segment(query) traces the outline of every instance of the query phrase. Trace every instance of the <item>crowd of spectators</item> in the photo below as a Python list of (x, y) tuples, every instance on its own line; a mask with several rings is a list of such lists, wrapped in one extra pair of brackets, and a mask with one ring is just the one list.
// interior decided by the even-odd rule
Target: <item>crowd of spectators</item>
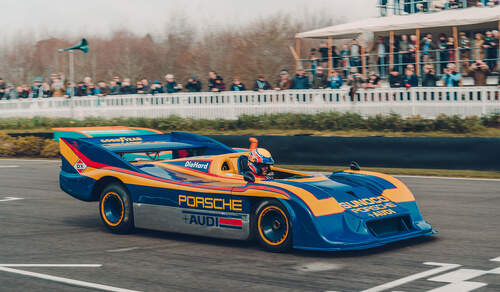
[[(392, 64), (390, 60), (390, 52), (388, 40), (382, 37), (377, 38), (373, 47), (363, 51), (367, 53), (362, 55), (362, 49), (357, 39), (352, 40), (350, 44), (344, 44), (339, 52), (336, 46), (331, 47), (331, 59), (329, 59), (329, 49), (327, 43), (321, 43), (319, 48), (311, 48), (310, 62), (313, 76), (319, 66), (326, 67), (330, 65), (341, 74), (344, 80), (348, 80), (351, 76), (354, 68), (357, 75), (361, 73), (364, 60), (366, 70), (371, 72), (363, 79), (372, 87), (374, 82), (378, 84), (381, 78), (391, 80), (411, 75), (411, 82), (407, 83), (412, 86), (435, 86), (437, 80), (441, 78), (448, 87), (450, 76), (450, 71), (454, 71), (452, 75), (471, 76), (474, 80), (474, 85), (486, 85), (486, 77), (490, 74), (498, 71), (499, 47), (499, 34), (497, 30), (487, 30), (489, 31), (471, 33), (461, 32), (457, 41), (452, 37), (441, 32), (436, 40), (431, 33), (424, 34), (419, 41), (416, 35), (404, 35), (396, 36), (393, 49)], [(418, 77), (415, 72), (415, 68), (418, 64), (421, 70)], [(400, 82), (390, 82), (392, 87), (396, 87)], [(414, 73), (409, 75), (408, 68)], [(460, 84), (460, 82), (451, 82), (451, 84)], [(417, 65), (417, 55), (420, 59)]]
[(380, 16), (384, 16), (388, 15), (388, 11), (392, 11), (392, 15), (410, 14), (414, 13), (431, 12), (453, 9), (458, 9), (474, 7), (491, 7), (499, 4), (500, 0), (379, 0), (378, 5)]

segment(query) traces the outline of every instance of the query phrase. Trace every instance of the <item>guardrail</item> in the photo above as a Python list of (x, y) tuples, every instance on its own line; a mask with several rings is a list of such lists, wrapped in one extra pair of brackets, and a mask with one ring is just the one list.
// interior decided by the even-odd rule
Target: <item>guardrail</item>
[(405, 117), (417, 115), (427, 118), (433, 118), (440, 114), (467, 116), (474, 115), (478, 116), (492, 113), (500, 112), (500, 89), (496, 87), (420, 87), (407, 90), (403, 88), (360, 90), (351, 99), (348, 89), (298, 90), (254, 92), (254, 91), (209, 93), (187, 93), (152, 95), (134, 95), (90, 97), (31, 99), (0, 101), (0, 118), (13, 117), (62, 117), (78, 119), (89, 117), (114, 118), (119, 117), (137, 117), (160, 118), (172, 115), (204, 119), (235, 119), (242, 114), (251, 115), (281, 113), (313, 113), (333, 111), (344, 112), (354, 112), (366, 115), (396, 113)]

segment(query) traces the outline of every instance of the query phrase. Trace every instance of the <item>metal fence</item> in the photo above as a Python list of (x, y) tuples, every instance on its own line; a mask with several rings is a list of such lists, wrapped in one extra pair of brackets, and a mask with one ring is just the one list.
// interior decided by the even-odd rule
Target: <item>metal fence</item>
[(113, 118), (122, 117), (136, 117), (161, 118), (173, 115), (202, 119), (236, 119), (241, 115), (252, 115), (282, 113), (313, 113), (334, 111), (341, 112), (353, 112), (368, 115), (396, 113), (405, 117), (416, 115), (428, 118), (433, 118), (440, 114), (467, 116), (474, 115), (478, 116), (492, 113), (500, 112), (500, 89), (496, 87), (420, 87), (408, 89), (383, 89), (361, 90), (351, 97), (348, 89), (327, 90), (300, 90), (253, 92), (189, 93), (150, 95), (135, 95), (92, 97), (77, 97), (72, 99), (56, 98), (0, 101), (0, 118), (15, 117), (63, 117), (77, 119), (83, 119), (89, 117)]

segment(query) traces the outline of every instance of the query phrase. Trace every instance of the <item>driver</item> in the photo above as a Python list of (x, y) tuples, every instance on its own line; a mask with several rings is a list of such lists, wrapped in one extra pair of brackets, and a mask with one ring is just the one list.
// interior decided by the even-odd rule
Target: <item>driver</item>
[(248, 158), (248, 165), (251, 171), (256, 177), (268, 179), (273, 179), (273, 173), (270, 166), (274, 164), (274, 161), (269, 151), (265, 149), (261, 148), (256, 148), (252, 150), (251, 149)]

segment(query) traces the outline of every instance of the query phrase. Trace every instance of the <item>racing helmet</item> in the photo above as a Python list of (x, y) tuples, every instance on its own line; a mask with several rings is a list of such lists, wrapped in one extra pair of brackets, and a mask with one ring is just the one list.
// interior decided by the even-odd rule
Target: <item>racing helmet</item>
[(271, 172), (270, 165), (274, 165), (274, 160), (271, 155), (269, 151), (263, 148), (255, 148), (249, 152), (248, 160), (248, 164), (250, 169), (255, 175), (260, 176), (268, 176)]

